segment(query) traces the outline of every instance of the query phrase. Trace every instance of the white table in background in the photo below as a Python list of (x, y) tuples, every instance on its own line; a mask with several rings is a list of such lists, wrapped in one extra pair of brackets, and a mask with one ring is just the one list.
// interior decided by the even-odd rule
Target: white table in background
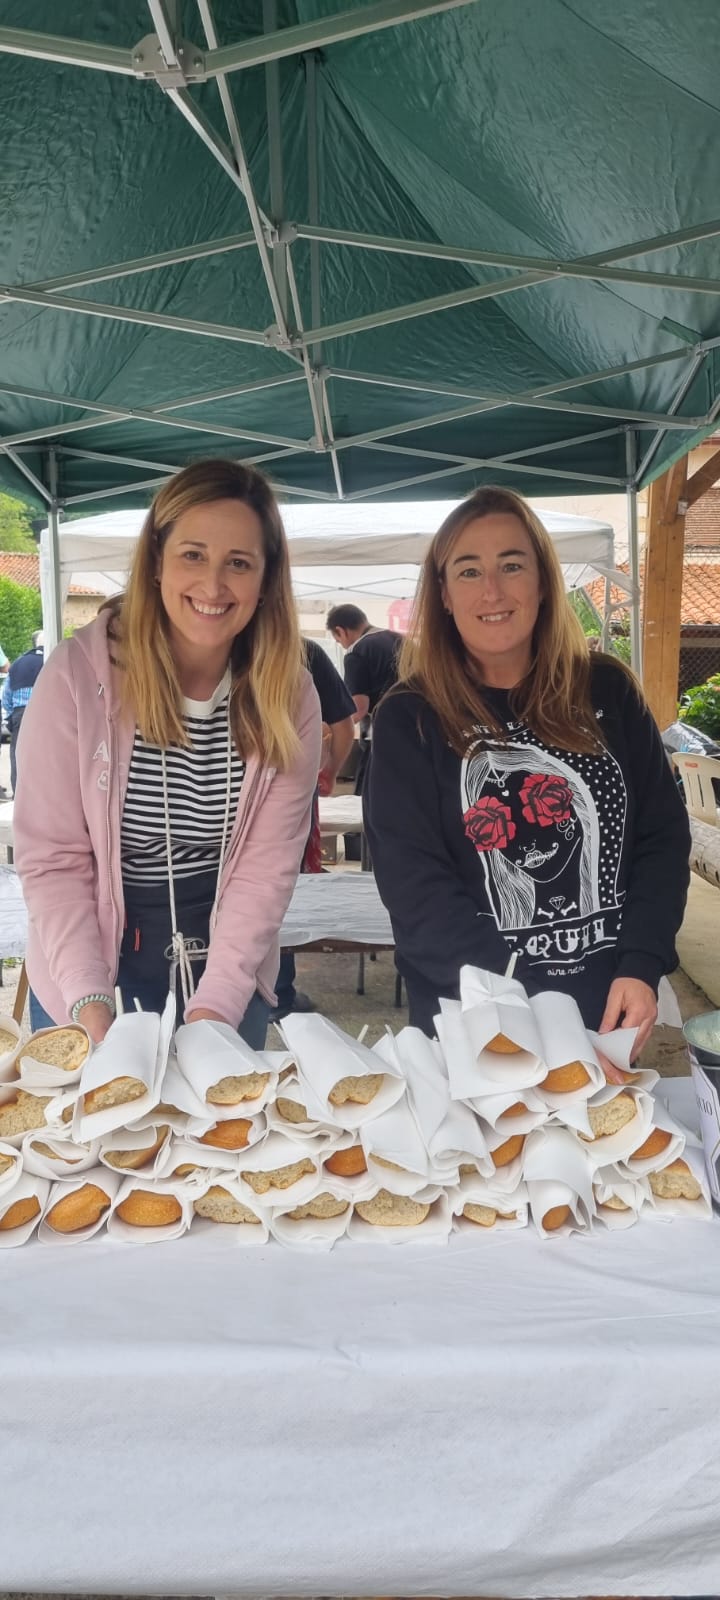
[[(240, 1251), (218, 1226), (165, 1245), (30, 1246), (0, 1253), (0, 1366), (2, 1573), (8, 1591), (134, 1594), (545, 1596), (714, 1593), (720, 1568), (720, 1437), (716, 1407), (720, 1336), (720, 1225), (644, 1223), (628, 1231), (542, 1242), (531, 1228), (513, 1235), (456, 1236), (447, 1247), (339, 1245), (330, 1255), (290, 1254), (275, 1246)], [(689, 1084), (662, 1085), (682, 1107)]]

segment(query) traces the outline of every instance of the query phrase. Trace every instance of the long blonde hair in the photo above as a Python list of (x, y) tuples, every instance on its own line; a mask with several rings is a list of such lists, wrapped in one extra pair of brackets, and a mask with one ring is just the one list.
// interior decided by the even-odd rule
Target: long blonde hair
[(256, 755), (265, 763), (286, 769), (300, 746), (295, 726), (303, 667), (302, 646), (291, 584), (288, 548), (278, 505), (267, 478), (253, 468), (221, 458), (197, 461), (176, 474), (158, 490), (142, 527), (125, 593), (110, 606), (109, 636), (117, 650), (117, 663), (122, 670), (122, 703), (147, 742), (164, 747), (189, 742), (182, 718), (182, 698), (170, 645), (167, 616), (156, 579), (159, 556), (178, 516), (192, 507), (228, 498), (251, 507), (260, 521), (265, 562), (261, 601), (246, 628), (234, 638), (230, 655), (232, 679), (230, 712), (233, 735), (241, 755)]
[(484, 487), (474, 492), (448, 515), (433, 539), (422, 568), (409, 631), (400, 656), (400, 683), (421, 693), (436, 711), (448, 741), (459, 754), (465, 753), (470, 725), (480, 721), (499, 731), (500, 726), (484, 696), (480, 671), (468, 656), (452, 616), (447, 614), (441, 593), (447, 564), (458, 536), (471, 521), (496, 513), (516, 515), (526, 530), (537, 559), (542, 600), (533, 635), (531, 668), (511, 694), (511, 709), (545, 744), (577, 752), (597, 752), (605, 747), (590, 699), (590, 653), (580, 623), (567, 602), (561, 567), (552, 540), (538, 517), (521, 496), (506, 488)]

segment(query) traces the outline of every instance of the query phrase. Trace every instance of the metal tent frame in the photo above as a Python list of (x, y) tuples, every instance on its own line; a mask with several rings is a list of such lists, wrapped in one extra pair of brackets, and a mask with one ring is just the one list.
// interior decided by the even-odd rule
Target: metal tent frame
[[(142, 408), (116, 408), (88, 398), (0, 382), (0, 393), (83, 412), (82, 417), (0, 436), (0, 450), (47, 506), (54, 577), (48, 634), (60, 634), (58, 516), (104, 497), (152, 492), (177, 466), (153, 457), (73, 449), (73, 434), (119, 422), (144, 423), (190, 434), (200, 445), (208, 433), (232, 446), (256, 447), (246, 461), (291, 464), (309, 453), (330, 463), (335, 490), (283, 481), (281, 492), (312, 500), (358, 500), (408, 490), (429, 494), (471, 469), (490, 469), (520, 486), (525, 475), (625, 490), (628, 496), (633, 663), (639, 668), (637, 489), (652, 476), (653, 462), (667, 434), (705, 434), (720, 412), (720, 395), (698, 416), (680, 412), (719, 337), (698, 339), (679, 327), (673, 348), (505, 396), (447, 381), (391, 376), (326, 364), (322, 353), (330, 341), (520, 292), (531, 286), (578, 280), (718, 298), (720, 279), (633, 267), (633, 259), (720, 236), (717, 218), (569, 261), (323, 227), (318, 211), (317, 52), (350, 39), (476, 3), (472, 0), (377, 0), (291, 27), (277, 28), (276, 0), (263, 0), (263, 34), (221, 46), (210, 0), (195, 0), (200, 43), (181, 34), (177, 0), (147, 0), (149, 32), (127, 48), (0, 26), (0, 52), (141, 80), (168, 99), (247, 203), (249, 230), (34, 283), (0, 285), (0, 301), (85, 317), (122, 321), (271, 350), (288, 363), (286, 373)], [(81, 291), (133, 275), (156, 274), (173, 264), (244, 250), (255, 252), (267, 295), (269, 328), (253, 329), (82, 298)], [(485, 283), (330, 323), (323, 323), (319, 251), (342, 248), (497, 268), (499, 276)], [(588, 417), (588, 432), (547, 445), (536, 445), (484, 457), (395, 443), (402, 437), (458, 419), (520, 407)], [(301, 54), (306, 60), (307, 220), (285, 217), (278, 67), (280, 60)], [(327, 393), (330, 379), (341, 385), (371, 384), (439, 399), (437, 412), (344, 436), (337, 430)], [(202, 407), (210, 402), (295, 384), (306, 393), (309, 439), (202, 421)], [(573, 399), (573, 391), (667, 363), (677, 367), (680, 381), (666, 411), (632, 410)], [(266, 78), (269, 191), (265, 206), (256, 194), (231, 83), (248, 70), (263, 66)], [(613, 476), (542, 465), (542, 454), (589, 444), (612, 433), (625, 434), (625, 473)], [(59, 490), (59, 463), (80, 456), (143, 474), (129, 483), (121, 471), (112, 488), (62, 496)], [(343, 454), (352, 448), (402, 458), (404, 476), (348, 493), (343, 476)], [(310, 247), (311, 325), (305, 326), (293, 258), (299, 241)], [(223, 138), (191, 91), (214, 80), (227, 127)], [(25, 458), (43, 452), (42, 474)], [(407, 474), (407, 458), (417, 460), (417, 473)]]

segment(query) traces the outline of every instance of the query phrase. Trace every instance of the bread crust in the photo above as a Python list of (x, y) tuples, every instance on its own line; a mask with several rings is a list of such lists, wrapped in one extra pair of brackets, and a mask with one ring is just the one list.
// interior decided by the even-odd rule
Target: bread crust
[(500, 1168), (510, 1164), (521, 1152), (524, 1146), (525, 1140), (524, 1136), (514, 1135), (491, 1152), (491, 1157), (494, 1167)]
[(337, 1151), (324, 1162), (325, 1171), (336, 1176), (348, 1177), (359, 1176), (367, 1172), (367, 1164), (363, 1148), (359, 1145), (354, 1145), (348, 1148)]
[(549, 1209), (544, 1215), (542, 1219), (542, 1224), (545, 1231), (555, 1231), (564, 1225), (571, 1217), (571, 1211), (569, 1206), (565, 1205), (560, 1205)]
[(549, 1072), (539, 1086), (543, 1090), (554, 1093), (572, 1092), (584, 1087), (590, 1082), (590, 1076), (583, 1064), (576, 1060)]
[(198, 1143), (209, 1147), (232, 1151), (243, 1149), (247, 1147), (252, 1126), (251, 1120), (243, 1118), (232, 1118), (216, 1124), (198, 1139)]
[(495, 1225), (498, 1213), (494, 1208), (477, 1203), (467, 1202), (463, 1208), (462, 1215), (475, 1224), (485, 1228), (489, 1228)]
[(175, 1196), (147, 1190), (136, 1189), (118, 1205), (116, 1213), (123, 1221), (133, 1226), (153, 1228), (172, 1225), (182, 1219), (182, 1206)]
[(117, 1170), (139, 1170), (151, 1164), (159, 1152), (169, 1132), (169, 1125), (160, 1125), (156, 1130), (156, 1138), (152, 1146), (131, 1150), (103, 1151), (103, 1158), (106, 1163)]
[(499, 1032), (490, 1039), (484, 1048), (489, 1052), (507, 1055), (522, 1053), (522, 1047), (517, 1045), (503, 1033)]
[(46, 1214), (45, 1220), (54, 1231), (65, 1234), (79, 1231), (98, 1222), (104, 1213), (110, 1208), (111, 1200), (105, 1191), (95, 1184), (87, 1183), (58, 1200)]
[(622, 1091), (602, 1105), (595, 1107), (588, 1105), (588, 1117), (594, 1139), (613, 1135), (629, 1124), (636, 1115), (637, 1107), (632, 1097)]
[(653, 1128), (649, 1135), (640, 1147), (634, 1151), (628, 1159), (637, 1160), (652, 1159), (661, 1154), (671, 1143), (672, 1135), (665, 1130)]
[(38, 1216), (41, 1210), (40, 1200), (36, 1196), (31, 1196), (18, 1200), (9, 1206), (0, 1218), (0, 1231), (10, 1231), (17, 1227), (21, 1227)]
[(274, 1102), (278, 1113), (284, 1120), (292, 1124), (306, 1123), (309, 1119), (306, 1105), (284, 1096), (278, 1096)]
[(104, 1084), (88, 1091), (83, 1096), (83, 1111), (88, 1115), (120, 1105), (136, 1101), (147, 1093), (147, 1086), (141, 1080), (129, 1075), (120, 1075)]

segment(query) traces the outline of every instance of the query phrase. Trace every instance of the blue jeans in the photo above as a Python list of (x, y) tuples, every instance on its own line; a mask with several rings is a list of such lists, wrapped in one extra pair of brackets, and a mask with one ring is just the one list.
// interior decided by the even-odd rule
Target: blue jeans
[[(244, 1017), (238, 1029), (240, 1036), (251, 1049), (264, 1050), (269, 1016), (271, 1008), (260, 993), (256, 990), (248, 1006)], [(30, 1020), (33, 1031), (57, 1025), (44, 1009), (31, 989), (29, 995)]]

